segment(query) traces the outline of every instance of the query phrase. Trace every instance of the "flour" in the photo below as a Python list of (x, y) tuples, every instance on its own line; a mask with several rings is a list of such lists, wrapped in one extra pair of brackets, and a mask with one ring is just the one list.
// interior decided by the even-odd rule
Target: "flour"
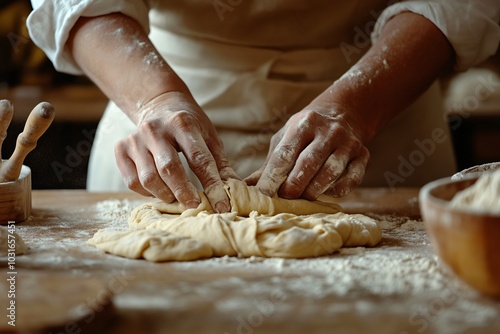
[(481, 175), (475, 184), (457, 193), (450, 203), (452, 207), (475, 211), (486, 212), (494, 214), (500, 214), (500, 169), (494, 172), (485, 173)]
[(159, 65), (161, 68), (163, 65), (163, 63), (157, 52), (153, 51), (151, 51), (146, 56), (145, 55), (143, 60), (145, 64), (150, 65)]
[(113, 200), (108, 200), (97, 202), (96, 206), (98, 217), (100, 217), (104, 220), (110, 221), (106, 224), (106, 227), (111, 227), (115, 229), (123, 230), (128, 229), (127, 221), (131, 213), (138, 205), (145, 201), (118, 200), (117, 199)]
[(337, 81), (342, 81), (347, 80), (355, 87), (366, 86), (364, 85), (370, 84), (369, 82), (374, 76), (368, 73), (368, 74), (361, 70), (360, 70), (358, 65), (354, 65), (351, 69), (344, 73)]
[[(127, 220), (132, 210), (145, 200), (138, 200), (134, 201), (128, 200), (107, 200), (99, 202), (95, 205), (95, 212), (91, 212), (99, 218), (96, 220), (88, 220), (89, 212), (80, 212), (84, 218), (82, 219), (77, 219), (78, 211), (75, 215), (77, 226), (57, 216), (52, 216), (50, 212), (38, 212), (36, 217), (31, 217), (24, 223), (16, 225), (16, 230), (20, 236), (24, 239), (28, 250), (27, 254), (33, 258), (35, 266), (46, 265), (67, 267), (75, 265), (80, 267), (101, 260), (77, 258), (71, 255), (70, 250), (78, 250), (85, 249), (97, 255), (98, 251), (93, 249), (88, 249), (86, 242), (93, 234), (97, 229), (104, 225), (118, 229), (127, 229)], [(20, 256), (17, 260), (21, 263), (26, 260), (24, 256)]]
[[(200, 284), (185, 282), (179, 282), (169, 289), (152, 293), (153, 300), (157, 299), (156, 307), (167, 312), (187, 312), (187, 308), (200, 307), (226, 314), (230, 318), (245, 318), (253, 329), (250, 321), (260, 314), (263, 324), (271, 322), (285, 327), (292, 313), (296, 323), (314, 318), (315, 328), (323, 328), (320, 319), (329, 319), (330, 325), (340, 314), (343, 326), (359, 320), (358, 316), (376, 317), (382, 313), (389, 312), (400, 317), (399, 322), (400, 333), (421, 333), (429, 331), (439, 333), (463, 333), (478, 328), (496, 321), (500, 314), (500, 309), (490, 302), (478, 302), (476, 293), (457, 280), (439, 261), (430, 248), (423, 222), (390, 216), (380, 215), (375, 217), (382, 220), (382, 228), (386, 236), (381, 245), (374, 248), (344, 248), (335, 256), (303, 260), (252, 257), (244, 259), (233, 257), (223, 257), (194, 262), (172, 263), (173, 270), (197, 273), (203, 272), (208, 278), (220, 271), (233, 274)], [(125, 308), (146, 307), (145, 300), (135, 300), (125, 295), (115, 299), (118, 305)], [(387, 332), (381, 323), (374, 333), (394, 332), (394, 326)], [(253, 278), (250, 285), (246, 277), (255, 273), (267, 279)], [(171, 300), (161, 304), (161, 298)], [(301, 331), (296, 329), (289, 332), (297, 333)], [(409, 247), (413, 252), (404, 252)]]
[[(168, 326), (168, 332), (201, 332), (199, 325), (214, 329), (212, 333), (274, 333), (280, 331), (290, 333), (327, 333), (334, 327), (337, 333), (359, 332), (409, 334), (432, 333), (448, 334), (473, 333), (498, 333), (500, 326), (500, 305), (496, 301), (484, 298), (461, 282), (439, 261), (432, 249), (422, 221), (388, 215), (369, 215), (380, 222), (383, 234), (382, 242), (375, 248), (345, 248), (331, 256), (303, 260), (253, 257), (248, 258), (226, 257), (214, 258), (201, 261), (158, 264), (126, 259), (104, 254), (84, 244), (99, 228), (126, 228), (130, 211), (148, 199), (139, 200), (104, 200), (84, 210), (76, 210), (70, 222), (49, 211), (39, 211), (25, 223), (15, 226), (30, 248), (27, 254), (15, 259), (22, 268), (41, 267), (69, 271), (81, 277), (85, 275), (95, 276), (95, 269), (126, 272), (135, 277), (113, 300), (115, 307), (138, 321), (137, 328), (143, 328), (145, 318), (154, 326)], [(130, 320), (120, 324), (124, 334), (130, 325)], [(162, 314), (157, 319), (150, 314)]]
[(388, 63), (386, 59), (383, 59), (383, 62), (384, 68), (388, 70), (389, 69), (390, 69), (389, 63)]

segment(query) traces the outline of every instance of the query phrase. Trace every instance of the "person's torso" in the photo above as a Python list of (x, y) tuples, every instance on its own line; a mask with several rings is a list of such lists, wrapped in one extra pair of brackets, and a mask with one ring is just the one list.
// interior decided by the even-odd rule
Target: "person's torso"
[(194, 0), (175, 1), (161, 0), (149, 0), (151, 25), (185, 36), (203, 38), (219, 42), (244, 46), (287, 50), (307, 48), (326, 48), (339, 47), (339, 43), (348, 43), (357, 48), (364, 49), (369, 40), (369, 35), (378, 15), (388, 4), (388, 0), (352, 1), (328, 0), (273, 0), (263, 1), (235, 0), (212, 0), (208, 1)]

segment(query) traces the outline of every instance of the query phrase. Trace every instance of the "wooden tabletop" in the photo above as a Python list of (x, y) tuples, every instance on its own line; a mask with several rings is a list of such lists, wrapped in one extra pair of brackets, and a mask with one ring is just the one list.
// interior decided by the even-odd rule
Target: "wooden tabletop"
[[(359, 189), (339, 202), (347, 211), (365, 213), (379, 220), (383, 231), (383, 241), (375, 248), (347, 248), (332, 256), (304, 260), (223, 257), (191, 262), (150, 263), (143, 260), (130, 260), (106, 254), (87, 245), (86, 241), (101, 227), (126, 228), (129, 211), (148, 199), (129, 193), (89, 193), (78, 190), (33, 192), (33, 211), (28, 221), (16, 225), (16, 230), (29, 247), (27, 254), (15, 257), (15, 327), (9, 325), (4, 314), (0, 332), (28, 330), (35, 333), (273, 333), (281, 332), (292, 333), (498, 333), (500, 326), (500, 302), (480, 295), (459, 281), (437, 259), (427, 238), (424, 224), (419, 218), (417, 188), (397, 189), (374, 188)], [(12, 287), (3, 279), (0, 284), (1, 310), (6, 310), (11, 299), (5, 291)], [(8, 259), (3, 258), (2, 269), (8, 278)]]

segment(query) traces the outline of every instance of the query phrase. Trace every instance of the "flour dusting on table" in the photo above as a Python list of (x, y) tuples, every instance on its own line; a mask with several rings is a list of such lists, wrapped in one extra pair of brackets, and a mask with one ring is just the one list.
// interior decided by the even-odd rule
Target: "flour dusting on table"
[[(91, 212), (76, 212), (72, 223), (46, 213), (40, 213), (26, 223), (18, 226), (18, 231), (30, 248), (29, 254), (18, 258), (20, 265), (27, 268), (50, 267), (56, 270), (69, 270), (76, 274), (93, 276), (96, 271), (104, 268), (110, 272), (123, 272), (131, 277), (125, 289), (114, 297), (115, 306), (128, 320), (119, 325), (114, 333), (127, 333), (143, 327), (144, 321), (156, 322), (155, 327), (172, 332), (196, 332), (202, 329), (208, 333), (273, 333), (277, 331), (300, 333), (306, 331), (311, 333), (330, 332), (334, 327), (336, 333), (368, 332), (373, 333), (495, 333), (491, 328), (500, 328), (500, 303), (484, 298), (461, 282), (442, 265), (433, 252), (422, 221), (388, 215), (369, 215), (380, 222), (383, 233), (382, 242), (375, 248), (345, 248), (331, 256), (311, 259), (251, 258), (223, 257), (191, 262), (150, 263), (142, 260), (130, 260), (103, 253), (84, 243), (100, 228), (127, 229), (127, 220), (130, 213), (140, 202), (124, 200), (107, 200), (96, 203)], [(152, 319), (151, 314), (162, 315)]]

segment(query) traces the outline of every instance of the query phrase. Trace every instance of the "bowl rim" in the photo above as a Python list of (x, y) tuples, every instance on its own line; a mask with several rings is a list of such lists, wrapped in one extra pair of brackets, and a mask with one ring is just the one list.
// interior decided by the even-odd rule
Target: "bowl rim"
[(472, 173), (459, 179), (453, 179), (451, 176), (438, 179), (430, 182), (424, 185), (419, 192), (419, 200), (422, 212), (425, 211), (425, 206), (422, 205), (424, 203), (431, 203), (449, 211), (472, 216), (490, 217), (500, 219), (500, 213), (493, 213), (486, 211), (476, 209), (451, 207), (450, 204), (451, 200), (445, 200), (434, 196), (431, 192), (435, 189), (441, 186), (472, 181), (475, 181), (470, 186), (475, 183), (482, 173)]
[[(21, 170), (19, 176), (16, 180), (5, 182), (1, 182), (0, 185), (10, 185), (19, 182), (24, 179), (31, 175), (31, 170), (29, 166), (23, 164), (21, 168)], [(4, 161), (3, 159), (2, 161)]]

